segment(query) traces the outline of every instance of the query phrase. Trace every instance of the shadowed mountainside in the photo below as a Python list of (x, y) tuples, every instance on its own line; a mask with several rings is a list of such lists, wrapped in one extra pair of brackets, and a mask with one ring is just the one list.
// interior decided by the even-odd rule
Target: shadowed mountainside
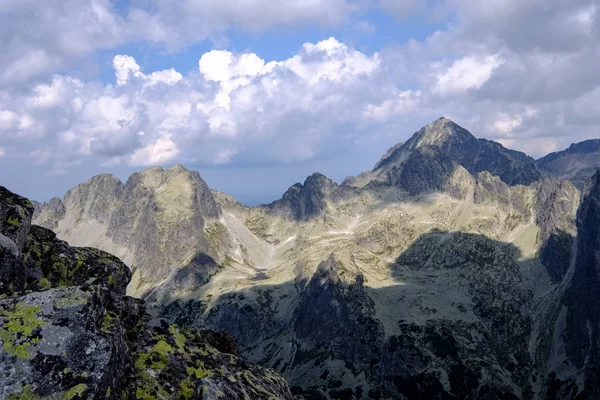
[(319, 264), (312, 277), (298, 276), (294, 281), (275, 286), (258, 285), (237, 292), (229, 293), (207, 304), (191, 300), (186, 302), (178, 300), (164, 308), (162, 315), (180, 324), (192, 326), (197, 324), (226, 329), (239, 342), (242, 352), (255, 361), (279, 370), (293, 386), (292, 390), (310, 399), (399, 398), (471, 398), (475, 399), (542, 398), (550, 389), (547, 383), (551, 372), (534, 362), (534, 356), (548, 358), (550, 350), (539, 345), (547, 339), (536, 327), (539, 323), (538, 305), (546, 298), (537, 299), (523, 276), (523, 269), (531, 267), (514, 246), (477, 235), (458, 232), (433, 231), (419, 238), (390, 265), (391, 283), (386, 288), (372, 288), (366, 285), (364, 275), (353, 273), (333, 255)]
[(561, 151), (552, 153), (536, 161), (537, 168), (542, 172), (551, 174), (562, 180), (570, 180), (577, 188), (582, 189), (586, 181), (595, 174), (600, 165), (600, 139), (594, 139), (572, 144), (568, 149)]

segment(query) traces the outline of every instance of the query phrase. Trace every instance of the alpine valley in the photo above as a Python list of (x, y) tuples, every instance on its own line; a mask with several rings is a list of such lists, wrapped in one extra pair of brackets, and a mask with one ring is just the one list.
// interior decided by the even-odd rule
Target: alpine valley
[[(226, 194), (211, 190), (198, 174), (178, 165), (165, 170), (155, 167), (134, 174), (124, 183), (110, 175), (98, 175), (68, 191), (63, 198), (34, 204), (33, 222), (72, 246), (94, 247), (119, 257), (131, 270), (127, 295), (145, 300), (148, 313), (176, 325), (152, 328), (174, 333), (180, 328), (228, 332), (237, 343), (241, 356), (261, 367), (248, 365), (257, 380), (278, 382), (270, 398), (345, 399), (600, 399), (600, 173), (600, 148), (597, 141), (584, 142), (536, 161), (522, 152), (510, 150), (495, 142), (478, 138), (446, 118), (440, 118), (389, 150), (372, 170), (338, 184), (317, 172), (291, 188), (271, 204), (247, 208)], [(277, 375), (264, 377), (258, 368), (273, 369), (288, 381), (290, 392)], [(207, 386), (224, 392), (231, 389), (214, 383)]]

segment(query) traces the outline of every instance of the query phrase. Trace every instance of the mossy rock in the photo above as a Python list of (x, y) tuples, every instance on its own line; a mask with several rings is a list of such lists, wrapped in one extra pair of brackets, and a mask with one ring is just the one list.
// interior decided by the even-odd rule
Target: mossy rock
[(272, 371), (248, 363), (234, 355), (220, 352), (208, 342), (219, 335), (210, 335), (206, 332), (181, 329), (162, 320), (150, 321), (151, 329), (140, 332), (140, 336), (136, 339), (137, 346), (134, 352), (135, 368), (135, 380), (131, 382), (128, 393), (129, 398), (146, 399), (162, 398), (167, 399), (293, 399), (285, 380)]
[(131, 273), (129, 269), (120, 259), (106, 252), (93, 248), (78, 248), (69, 246), (66, 242), (59, 240), (53, 232), (48, 229), (33, 225), (29, 233), (23, 253), (23, 259), (30, 265), (38, 267), (43, 271), (44, 281), (37, 283), (44, 286), (39, 288), (58, 287), (76, 285), (81, 285), (92, 280), (96, 284), (104, 284), (116, 294), (121, 296), (125, 294), (126, 288), (131, 278)]
[(23, 296), (0, 300), (0, 365), (9, 367), (0, 376), (0, 399), (78, 399), (97, 398), (94, 393), (106, 393), (108, 386), (119, 390), (123, 386), (131, 360), (127, 348), (125, 331), (119, 320), (108, 329), (101, 329), (101, 317), (112, 305), (104, 287), (90, 287), (86, 289), (68, 287), (31, 293)]
[(9, 191), (0, 185), (0, 233), (14, 241), (19, 249), (23, 247), (27, 233), (31, 224), (31, 221), (34, 210), (33, 204), (27, 199)]

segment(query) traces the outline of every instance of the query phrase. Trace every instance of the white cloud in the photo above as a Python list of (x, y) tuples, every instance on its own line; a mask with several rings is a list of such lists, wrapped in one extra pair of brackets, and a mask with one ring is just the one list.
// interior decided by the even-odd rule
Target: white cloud
[(29, 97), (28, 100), (32, 108), (51, 108), (62, 104), (67, 98), (75, 100), (73, 93), (83, 85), (81, 81), (67, 77), (55, 76), (49, 84), (44, 83), (34, 86), (32, 93)]
[(6, 132), (15, 128), (16, 128), (16, 124), (19, 118), (17, 114), (10, 110), (0, 110), (0, 132)]
[(136, 166), (149, 166), (162, 165), (173, 160), (179, 152), (177, 145), (170, 137), (161, 137), (155, 142), (149, 144), (142, 148), (135, 150), (130, 159), (130, 164)]
[(507, 136), (509, 135), (522, 124), (523, 120), (520, 116), (511, 117), (505, 114), (504, 114), (492, 124), (492, 129), (501, 135)]
[(115, 71), (116, 83), (120, 86), (125, 85), (131, 78), (137, 78), (144, 82), (144, 85), (152, 85), (160, 83), (171, 84), (177, 83), (179, 81), (184, 77), (181, 74), (173, 69), (158, 71), (154, 72), (149, 75), (142, 73), (141, 68), (133, 57), (126, 55), (116, 55), (113, 60), (113, 67)]
[(472, 89), (477, 89), (490, 79), (493, 70), (503, 63), (498, 56), (492, 55), (481, 57), (476, 57), (466, 56), (454, 61), (452, 65), (436, 76), (436, 83), (433, 89), (434, 92), (444, 95), (460, 93)]
[[(98, 50), (111, 49), (126, 43), (145, 41), (157, 44), (168, 51), (178, 50), (209, 39), (216, 41), (223, 40), (223, 34), (232, 28), (255, 32), (283, 26), (337, 26), (348, 19), (360, 0), (285, 0), (274, 2), (267, 0), (185, 0), (174, 2), (166, 0), (155, 0), (148, 2), (121, 3), (110, 0), (46, 0), (42, 6), (31, 0), (19, 1), (5, 0), (0, 3), (2, 19), (0, 26), (0, 68), (0, 81), (5, 85), (19, 85), (44, 74), (52, 74)], [(177, 74), (171, 70), (149, 78), (151, 82), (172, 82), (179, 79)], [(122, 83), (129, 73), (135, 74), (135, 66), (124, 65), (118, 82)]]
[(113, 59), (113, 67), (115, 71), (116, 83), (121, 86), (126, 84), (129, 80), (131, 75), (138, 77), (142, 77), (141, 69), (133, 57), (126, 55), (116, 55)]
[(227, 164), (231, 162), (232, 157), (236, 155), (239, 152), (235, 149), (227, 149), (218, 153), (217, 156), (214, 161), (214, 164), (218, 165)]
[(414, 112), (418, 106), (421, 93), (420, 91), (407, 90), (397, 93), (395, 97), (385, 100), (380, 105), (367, 104), (363, 111), (363, 115), (367, 121), (375, 121), (379, 123), (383, 123), (389, 120), (410, 112)]
[[(116, 85), (101, 85), (64, 76), (54, 76), (50, 82), (34, 86), (24, 95), (0, 95), (0, 130), (7, 139), (0, 139), (0, 147), (17, 141), (35, 162), (54, 165), (53, 173), (66, 173), (83, 157), (97, 157), (103, 166), (133, 165), (140, 166), (192, 161), (207, 165), (237, 163), (290, 163), (308, 160), (333, 147), (338, 151), (363, 139), (374, 140), (392, 135), (398, 141), (406, 139), (406, 122), (416, 120), (426, 123), (440, 115), (453, 115), (476, 134), (506, 141), (515, 147), (525, 149), (534, 138), (542, 138), (559, 146), (567, 139), (556, 139), (576, 123), (581, 138), (589, 136), (600, 117), (598, 111), (589, 106), (587, 120), (566, 103), (504, 102), (501, 97), (489, 100), (495, 86), (514, 65), (514, 55), (496, 48), (494, 53), (481, 52), (456, 58), (446, 55), (443, 62), (429, 62), (427, 58), (432, 43), (415, 44), (382, 53), (364, 54), (333, 38), (305, 44), (289, 59), (266, 61), (256, 54), (214, 50), (199, 56), (198, 71), (185, 76), (172, 69), (145, 72), (133, 57), (119, 54), (113, 58)], [(582, 110), (595, 99), (581, 100), (577, 109)], [(563, 124), (556, 123), (555, 115), (563, 115)], [(37, 142), (28, 142), (28, 137), (39, 137)], [(6, 133), (20, 133), (10, 138)]]
[[(199, 61), (199, 72), (184, 76), (173, 70), (144, 72), (135, 59), (127, 55), (118, 55), (113, 58), (116, 86), (85, 82), (65, 76), (55, 76), (50, 83), (36, 85), (23, 97), (0, 98), (0, 129), (9, 131), (17, 129), (27, 135), (43, 121), (42, 129), (35, 131), (44, 138), (26, 151), (37, 163), (50, 162), (56, 165), (52, 173), (64, 173), (80, 157), (99, 157), (103, 165), (152, 165), (192, 159), (208, 165), (231, 163), (235, 156), (250, 162), (291, 162), (313, 158), (323, 142), (349, 124), (360, 124), (369, 118), (362, 112), (372, 106), (386, 108), (386, 119), (394, 118), (394, 114), (414, 106), (411, 92), (399, 93), (384, 75), (379, 54), (366, 55), (332, 38), (320, 42), (304, 44), (296, 55), (287, 59), (266, 62), (254, 53), (237, 54), (226, 51), (211, 51), (202, 55)], [(20, 146), (27, 147), (32, 145), (22, 141)]]
[(279, 27), (304, 26), (337, 26), (346, 21), (353, 12), (359, 9), (360, 0), (283, 0), (277, 1), (263, 0), (185, 0), (174, 2), (167, 0), (154, 0), (152, 11), (141, 9), (131, 9), (128, 18), (131, 24), (131, 31), (137, 36), (151, 41), (165, 44), (170, 49), (177, 49), (198, 41), (213, 37), (233, 27), (246, 31), (257, 32)]

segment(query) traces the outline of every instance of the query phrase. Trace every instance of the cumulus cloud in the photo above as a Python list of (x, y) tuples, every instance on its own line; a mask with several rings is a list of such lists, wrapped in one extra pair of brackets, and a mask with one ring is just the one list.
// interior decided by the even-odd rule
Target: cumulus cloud
[(32, 0), (16, 1), (10, 0), (0, 2), (0, 13), (2, 20), (0, 27), (0, 52), (2, 56), (0, 75), (0, 82), (5, 86), (27, 81), (33, 77), (54, 71), (68, 63), (97, 49), (111, 48), (123, 42), (126, 34), (125, 22), (115, 11), (111, 0), (46, 0), (42, 6), (37, 2)]
[(171, 137), (167, 136), (156, 139), (156, 142), (148, 144), (142, 148), (135, 150), (131, 156), (131, 164), (135, 166), (149, 166), (160, 165), (173, 160), (179, 152), (179, 149)]
[(115, 71), (116, 83), (120, 86), (125, 85), (131, 77), (141, 79), (147, 85), (152, 85), (160, 83), (173, 84), (184, 78), (181, 74), (173, 69), (154, 72), (148, 75), (141, 72), (141, 69), (133, 57), (126, 55), (116, 55), (113, 60), (113, 67)]
[[(38, 12), (33, 0), (0, 2), (0, 11), (8, 22), (0, 27), (0, 46), (3, 56), (0, 67), (0, 146), (6, 155), (28, 158), (32, 163), (46, 166), (54, 174), (64, 174), (81, 165), (83, 159), (93, 159), (106, 166), (139, 166), (190, 162), (207, 165), (279, 163), (296, 163), (327, 156), (333, 149), (342, 153), (357, 142), (384, 140), (389, 144), (406, 139), (418, 126), (445, 114), (478, 134), (538, 156), (549, 149), (565, 148), (570, 142), (599, 136), (600, 112), (596, 106), (600, 100), (600, 12), (594, 0), (547, 2), (540, 0), (514, 0), (482, 2), (471, 0), (376, 2), (378, 8), (397, 18), (442, 7), (447, 25), (420, 41), (412, 40), (366, 54), (334, 38), (304, 44), (289, 58), (272, 60), (261, 54), (214, 49), (198, 56), (197, 70), (186, 74), (171, 68), (148, 72), (131, 55), (111, 53), (114, 81), (104, 82), (74, 77), (63, 69), (71, 60), (80, 60), (100, 49), (110, 49), (133, 40), (159, 44), (158, 51), (175, 51), (196, 42), (226, 33), (231, 27), (248, 31), (267, 30), (281, 26), (336, 25), (345, 24), (375, 37), (377, 24), (366, 19), (367, 2), (350, 0), (270, 1), (263, 0), (223, 1), (131, 2), (132, 6), (118, 11), (110, 0), (50, 1)], [(23, 28), (25, 22), (41, 27), (36, 35)]]
[(435, 78), (436, 82), (433, 91), (444, 95), (460, 93), (472, 89), (479, 89), (483, 84), (489, 80), (494, 69), (498, 67), (502, 63), (497, 56), (492, 55), (478, 58), (470, 56), (466, 56), (454, 61), (450, 66), (446, 68), (439, 74)]
[[(104, 165), (122, 165), (143, 166), (190, 160), (208, 165), (230, 163), (236, 156), (248, 163), (277, 162), (292, 162), (314, 158), (323, 142), (338, 135), (347, 125), (360, 124), (370, 118), (390, 118), (378, 115), (410, 106), (411, 92), (402, 93), (395, 91), (393, 82), (386, 78), (378, 54), (363, 54), (332, 38), (320, 42), (304, 44), (292, 58), (266, 62), (254, 53), (234, 53), (223, 50), (207, 52), (200, 57), (197, 72), (185, 76), (174, 70), (145, 72), (131, 55), (116, 55), (113, 60), (116, 85), (101, 85), (95, 82), (86, 82), (66, 76), (55, 75), (51, 81), (33, 86), (25, 95), (7, 98), (0, 103), (0, 129), (13, 132), (20, 129), (24, 137), (34, 133), (40, 137), (35, 149), (28, 149), (27, 154), (37, 163), (54, 163), (53, 174), (63, 173), (80, 160), (90, 157), (99, 158)], [(27, 148), (31, 144), (22, 140), (19, 145)], [(370, 117), (363, 114), (370, 109)]]

